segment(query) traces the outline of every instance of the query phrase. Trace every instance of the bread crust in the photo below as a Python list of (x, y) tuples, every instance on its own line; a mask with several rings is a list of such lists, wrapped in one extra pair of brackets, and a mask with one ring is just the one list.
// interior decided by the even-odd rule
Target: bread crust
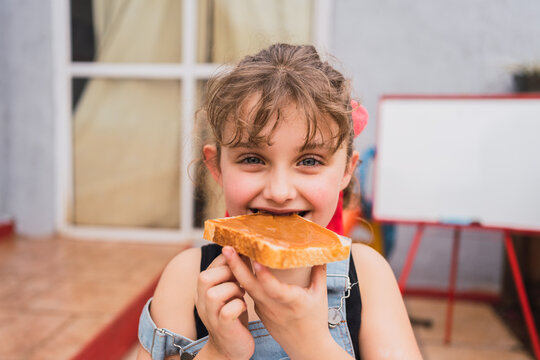
[[(324, 264), (345, 259), (349, 255), (350, 249), (350, 239), (345, 240), (339, 237), (338, 235), (296, 215), (291, 215), (298, 217), (302, 221), (308, 222), (309, 226), (313, 226), (325, 229), (321, 233), (321, 237), (327, 237), (323, 240), (324, 245), (315, 246), (289, 247), (280, 245), (269, 241), (263, 237), (256, 234), (227, 226), (227, 219), (245, 220), (248, 227), (251, 216), (260, 216), (260, 214), (246, 215), (230, 218), (211, 220), (205, 222), (204, 238), (222, 246), (232, 246), (239, 253), (245, 255), (254, 260), (266, 266), (277, 269), (283, 269), (303, 267)], [(280, 222), (276, 221), (278, 227)], [(282, 241), (287, 239), (278, 239)]]

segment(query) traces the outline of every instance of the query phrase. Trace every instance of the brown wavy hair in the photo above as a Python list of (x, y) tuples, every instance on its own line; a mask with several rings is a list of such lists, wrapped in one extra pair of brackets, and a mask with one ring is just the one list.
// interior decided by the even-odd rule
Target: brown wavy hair
[[(305, 116), (307, 129), (307, 133), (304, 146), (310, 143), (324, 125), (330, 119), (337, 123), (338, 132), (333, 136), (335, 152), (345, 141), (347, 145), (347, 159), (351, 156), (353, 149), (354, 132), (351, 117), (350, 81), (326, 61), (322, 60), (314, 46), (308, 45), (292, 45), (277, 43), (252, 56), (245, 57), (231, 70), (223, 72), (208, 81), (205, 101), (198, 113), (199, 121), (206, 121), (210, 129), (219, 154), (221, 146), (234, 146), (243, 141), (256, 144), (264, 142), (269, 143), (271, 135), (277, 127), (282, 109), (293, 102)], [(224, 139), (224, 129), (227, 122), (231, 122), (235, 131), (231, 139)], [(344, 191), (344, 204), (347, 204), (352, 193), (353, 181)], [(270, 132), (263, 136), (261, 131), (277, 117)], [(248, 101), (250, 101), (248, 114), (244, 113)]]

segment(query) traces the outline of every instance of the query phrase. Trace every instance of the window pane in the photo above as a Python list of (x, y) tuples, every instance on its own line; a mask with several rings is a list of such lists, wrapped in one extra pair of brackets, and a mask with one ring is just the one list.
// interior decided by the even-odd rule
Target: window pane
[(145, 63), (159, 62), (176, 63), (181, 61), (181, 11), (182, 1), (178, 0), (143, 1), (117, 0), (71, 0), (72, 61), (81, 61)]
[(199, 42), (198, 61), (219, 63), (235, 61), (247, 54), (253, 53), (276, 42), (299, 43), (306, 44), (311, 43), (312, 39), (311, 33), (313, 0), (199, 0)]
[(180, 215), (180, 177), (186, 172), (180, 172), (180, 143), (181, 139), (180, 106), (180, 82), (175, 80), (129, 80), (89, 79), (74, 109), (73, 122), (74, 182), (73, 223), (86, 225), (167, 228), (178, 228)]

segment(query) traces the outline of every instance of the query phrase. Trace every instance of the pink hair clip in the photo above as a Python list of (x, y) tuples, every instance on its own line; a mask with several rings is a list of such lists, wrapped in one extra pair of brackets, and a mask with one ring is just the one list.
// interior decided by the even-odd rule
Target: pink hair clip
[(351, 100), (352, 114), (353, 126), (355, 137), (356, 137), (363, 131), (367, 124), (369, 115), (365, 107), (359, 104), (356, 100)]

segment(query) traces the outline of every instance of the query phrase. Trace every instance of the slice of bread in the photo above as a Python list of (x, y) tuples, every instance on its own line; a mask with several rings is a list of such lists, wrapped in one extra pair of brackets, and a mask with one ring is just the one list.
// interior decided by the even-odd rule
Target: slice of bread
[(260, 213), (205, 221), (204, 238), (222, 246), (233, 246), (237, 252), (271, 268), (282, 269), (313, 266), (345, 259), (349, 254), (351, 243), (350, 239), (339, 236), (333, 232), (313, 222), (296, 215), (278, 216)]

